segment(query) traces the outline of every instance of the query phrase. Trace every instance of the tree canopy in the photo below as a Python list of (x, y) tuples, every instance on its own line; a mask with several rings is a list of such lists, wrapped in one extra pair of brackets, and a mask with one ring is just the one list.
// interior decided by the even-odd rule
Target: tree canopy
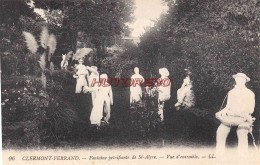
[(184, 74), (184, 68), (189, 68), (192, 73), (191, 77), (194, 83), (194, 87), (195, 93), (198, 98), (198, 105), (206, 108), (219, 105), (227, 92), (233, 85), (232, 75), (238, 72), (243, 72), (253, 79), (249, 84), (251, 88), (258, 89), (257, 83), (259, 80), (257, 74), (259, 63), (259, 45), (260, 5), (259, 1), (245, 0), (164, 0), (169, 7), (169, 11), (161, 16), (154, 27), (150, 28), (141, 38), (140, 48), (143, 50), (143, 65), (145, 70), (149, 70), (150, 66), (155, 66), (154, 73), (161, 67), (165, 66), (169, 68), (175, 85), (175, 89), (179, 88)]
[[(99, 51), (103, 49), (109, 37), (122, 34), (124, 31), (128, 30), (125, 23), (132, 21), (132, 15), (134, 7), (134, 1), (132, 0), (79, 0), (75, 1), (61, 0), (59, 1), (35, 1), (35, 7), (52, 10), (61, 10), (64, 17), (62, 25), (64, 33), (63, 34), (63, 41), (67, 41), (68, 44), (75, 46), (71, 47), (71, 46), (68, 47), (75, 50), (76, 46), (75, 37), (77, 37), (77, 32), (82, 32), (86, 33), (88, 37), (90, 37), (92, 42)], [(74, 42), (68, 42), (69, 40), (74, 38)]]
[[(67, 0), (49, 1), (35, 0), (33, 4), (28, 0), (25, 1), (0, 1), (1, 25), (0, 29), (1, 33), (1, 50), (5, 55), (2, 61), (9, 61), (3, 66), (5, 74), (24, 74), (37, 69), (30, 69), (26, 65), (22, 65), (28, 61), (29, 61), (28, 50), (27, 50), (22, 36), (22, 32), (25, 31), (32, 33), (39, 40), (41, 30), (43, 26), (47, 26), (50, 32), (56, 36), (57, 40), (57, 49), (54, 56), (57, 57), (64, 53), (68, 53), (70, 51), (76, 51), (77, 47), (77, 42), (83, 35), (83, 40), (89, 42), (88, 46), (92, 46), (98, 50), (97, 56), (102, 58), (102, 52), (107, 45), (111, 44), (111, 38), (117, 37), (123, 34), (129, 33), (129, 29), (125, 23), (132, 21), (132, 15), (134, 7), (134, 0), (79, 0), (73, 1)], [(44, 10), (44, 16), (41, 15), (35, 12), (35, 8)], [(60, 62), (61, 58), (53, 59), (56, 64)]]

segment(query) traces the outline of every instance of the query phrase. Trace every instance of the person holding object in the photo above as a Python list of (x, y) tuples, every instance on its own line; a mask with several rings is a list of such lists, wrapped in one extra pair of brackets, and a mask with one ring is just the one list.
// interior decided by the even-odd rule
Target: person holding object
[(143, 76), (139, 74), (139, 69), (140, 68), (136, 67), (134, 69), (135, 74), (131, 76), (131, 80), (134, 80), (134, 82), (138, 81), (137, 83), (133, 85), (133, 83), (130, 87), (130, 104), (132, 104), (136, 102), (139, 102), (141, 100), (142, 96), (142, 92), (141, 83), (145, 81), (144, 80)]
[(227, 100), (227, 104), (225, 108), (217, 113), (216, 112), (216, 116), (221, 122), (221, 123), (217, 130), (216, 135), (216, 152), (220, 155), (224, 153), (225, 149), (226, 140), (232, 126), (238, 126), (237, 130), (238, 144), (238, 152), (241, 154), (247, 153), (248, 149), (248, 134), (252, 129), (252, 124), (255, 119), (250, 115), (254, 112), (255, 104), (255, 94), (251, 90), (247, 88), (245, 84), (251, 80), (243, 73), (237, 73), (236, 75), (232, 75), (236, 83), (235, 87), (228, 93)]
[[(169, 100), (171, 96), (170, 92), (171, 88), (171, 82), (169, 78), (168, 79), (169, 73), (169, 72), (167, 68), (160, 68), (159, 71), (159, 73), (161, 76), (160, 80), (163, 81), (169, 80), (169, 84), (166, 85), (166, 84), (162, 82), (157, 82), (160, 83), (157, 88), (158, 92), (158, 113), (161, 118), (161, 122), (162, 121), (164, 120), (164, 116), (163, 113), (164, 109), (165, 101), (168, 101)], [(165, 85), (162, 85), (163, 84)]]
[(86, 67), (87, 66), (83, 65), (84, 60), (81, 58), (80, 60), (79, 58), (79, 63), (80, 64), (76, 65), (75, 70), (76, 68), (76, 74), (73, 75), (73, 77), (77, 79), (76, 88), (75, 93), (81, 93), (83, 89), (81, 89), (88, 85), (85, 77), (87, 75), (88, 77), (88, 70), (87, 72)]
[(175, 105), (176, 109), (179, 110), (181, 106), (182, 107), (186, 108), (186, 109), (194, 106), (195, 104), (195, 100), (194, 93), (192, 89), (192, 83), (190, 79), (190, 72), (188, 69), (184, 69), (187, 71), (187, 75), (185, 79), (184, 78), (183, 83), (180, 89), (177, 90), (177, 98), (178, 102)]

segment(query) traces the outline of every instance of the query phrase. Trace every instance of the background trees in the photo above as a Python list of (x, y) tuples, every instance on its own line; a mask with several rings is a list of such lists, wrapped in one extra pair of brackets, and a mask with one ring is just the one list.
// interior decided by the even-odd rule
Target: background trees
[(176, 93), (175, 89), (179, 87), (183, 77), (183, 68), (190, 68), (192, 73), (191, 77), (194, 83), (194, 89), (198, 101), (197, 106), (208, 109), (213, 112), (221, 103), (228, 90), (232, 88), (233, 84), (232, 75), (238, 72), (243, 72), (253, 79), (249, 84), (249, 88), (257, 92), (259, 88), (258, 84), (259, 78), (257, 74), (259, 67), (259, 45), (260, 5), (259, 1), (237, 0), (228, 1), (212, 0), (205, 1), (201, 0), (165, 0), (170, 10), (158, 20), (155, 26), (142, 36), (140, 46), (143, 52), (143, 61), (144, 69), (148, 71), (151, 66), (155, 66), (156, 72), (160, 66), (165, 66), (169, 68), (174, 83), (173, 92)]
[(98, 52), (97, 55), (101, 54), (107, 44), (107, 40), (112, 36), (119, 35), (128, 30), (126, 27), (125, 23), (132, 21), (132, 17), (134, 2), (133, 0), (87, 0), (73, 1), (64, 0), (60, 1), (51, 1), (49, 2), (35, 1), (35, 6), (39, 8), (53, 10), (61, 10), (63, 14), (62, 31), (63, 31), (62, 38), (63, 44), (60, 46), (62, 50), (65, 46), (68, 50), (63, 50), (64, 53), (66, 53), (71, 50), (75, 51), (76, 47), (77, 32), (84, 32), (91, 40)]
[[(28, 62), (33, 59), (30, 59), (22, 35), (22, 31), (27, 31), (39, 38), (40, 31), (42, 26), (48, 26), (50, 32), (56, 35), (58, 45), (54, 56), (61, 56), (62, 53), (68, 53), (70, 50), (75, 52), (77, 48), (78, 32), (84, 33), (84, 38), (92, 44), (86, 46), (92, 46), (97, 49), (98, 58), (101, 57), (105, 47), (106, 47), (113, 36), (119, 36), (125, 32), (129, 32), (129, 28), (124, 24), (127, 22), (132, 21), (132, 14), (134, 7), (134, 0), (86, 0), (70, 1), (66, 0), (56, 1), (35, 1), (33, 5), (29, 5), (30, 1), (27, 1), (1, 1), (1, 51), (3, 54), (3, 74), (28, 74), (38, 69), (27, 67), (30, 65), (22, 65)], [(35, 13), (34, 8), (44, 9), (44, 16)], [(61, 58), (54, 58), (53, 60), (56, 65), (60, 62)]]
[(37, 31), (41, 25), (42, 19), (37, 14), (33, 12), (33, 9), (28, 6), (27, 3), (29, 1), (21, 1), (17, 2), (13, 1), (1, 1), (0, 9), (1, 14), (1, 18), (0, 35), (1, 35), (0, 46), (2, 62), (1, 61), (3, 73), (5, 75), (16, 74), (14, 75), (25, 74), (29, 72), (33, 73), (38, 70), (28, 64), (34, 59), (30, 59), (30, 53), (28, 56), (27, 53), (25, 43), (22, 36), (22, 30), (28, 30), (35, 34), (39, 32), (39, 30)]
[[(169, 7), (169, 11), (161, 16), (155, 23), (154, 27), (149, 28), (141, 38), (139, 46), (129, 42), (121, 42), (120, 37), (124, 35), (129, 35), (130, 29), (126, 26), (127, 22), (132, 21), (132, 14), (134, 7), (133, 0), (61, 0), (49, 1), (35, 0), (34, 5), (28, 5), (29, 1), (0, 1), (1, 20), (0, 33), (1, 37), (0, 44), (2, 75), (8, 76), (4, 81), (2, 97), (4, 137), (5, 144), (15, 143), (30, 146), (38, 146), (41, 142), (66, 140), (70, 137), (77, 141), (80, 136), (85, 142), (88, 137), (92, 138), (92, 132), (86, 126), (89, 118), (87, 114), (88, 98), (84, 96), (75, 97), (74, 80), (70, 71), (46, 70), (47, 81), (45, 92), (34, 75), (42, 73), (38, 64), (39, 58), (28, 51), (22, 32), (26, 31), (32, 33), (39, 42), (42, 27), (47, 25), (50, 33), (56, 36), (58, 45), (54, 57), (85, 46), (97, 49), (101, 73), (108, 73), (108, 77), (127, 78), (133, 74), (133, 68), (139, 65), (141, 73), (144, 77), (159, 77), (158, 68), (167, 67), (171, 73), (172, 85), (172, 98), (170, 104), (166, 106), (166, 113), (168, 125), (177, 126), (176, 132), (170, 126), (167, 132), (174, 136), (177, 131), (183, 138), (183, 133), (193, 132), (191, 138), (198, 134), (205, 139), (198, 142), (208, 141), (215, 136), (215, 132), (213, 118), (214, 112), (218, 110), (225, 95), (233, 86), (232, 75), (238, 72), (245, 72), (252, 80), (248, 85), (256, 94), (256, 100), (259, 100), (259, 78), (257, 74), (259, 69), (259, 42), (260, 2), (252, 0), (163, 0)], [(108, 142), (112, 139), (117, 142), (128, 142), (129, 136), (124, 131), (128, 132), (129, 125), (133, 126), (132, 134), (137, 131), (143, 135), (148, 135), (151, 127), (157, 127), (156, 106), (146, 101), (147, 105), (126, 111), (129, 106), (129, 90), (125, 88), (118, 88), (114, 90), (116, 100), (111, 120), (112, 127), (106, 131), (111, 135), (104, 134)], [(197, 104), (195, 108), (189, 109), (190, 115), (183, 114), (189, 122), (182, 121), (182, 112), (174, 113), (173, 106), (176, 100), (176, 91), (180, 87), (185, 75), (184, 68), (189, 68), (192, 73), (191, 77), (193, 81)], [(117, 40), (124, 51), (104, 55), (104, 47), (113, 45)], [(44, 17), (35, 12), (34, 8), (44, 9)], [(59, 63), (61, 59), (55, 57), (52, 61)], [(29, 75), (25, 76), (14, 77), (8, 75)], [(17, 136), (9, 136), (14, 132), (18, 133)], [(259, 106), (257, 101), (256, 112)], [(180, 124), (184, 127), (177, 128)], [(188, 132), (185, 127), (189, 127)], [(118, 132), (123, 132), (119, 136)], [(118, 136), (123, 137), (118, 140)], [(156, 129), (154, 133), (158, 134)]]

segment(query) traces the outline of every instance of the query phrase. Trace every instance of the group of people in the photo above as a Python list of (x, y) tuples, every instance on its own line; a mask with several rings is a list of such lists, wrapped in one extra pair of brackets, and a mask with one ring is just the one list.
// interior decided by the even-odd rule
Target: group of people
[[(73, 76), (77, 80), (75, 93), (91, 93), (92, 101), (92, 108), (90, 118), (90, 123), (100, 126), (102, 121), (109, 123), (111, 109), (111, 105), (113, 105), (113, 94), (112, 90), (111, 85), (96, 85), (100, 80), (104, 80), (107, 82), (101, 82), (108, 84), (108, 78), (107, 74), (103, 74), (99, 75), (98, 69), (95, 65), (90, 67), (83, 65), (85, 59), (81, 58), (77, 61), (80, 63), (75, 65), (75, 73)], [(150, 87), (146, 87), (146, 92), (151, 94), (151, 91), (158, 91), (158, 113), (163, 122), (163, 112), (165, 101), (168, 101), (171, 97), (171, 83), (169, 77), (169, 72), (167, 68), (162, 68), (158, 70), (162, 80), (169, 79), (170, 83), (166, 86), (159, 86), (152, 88)], [(141, 84), (145, 81), (142, 75), (140, 75), (138, 66), (134, 68), (134, 73), (130, 79), (137, 79), (141, 80), (137, 84), (130, 86), (130, 105), (137, 102), (140, 102), (142, 98), (142, 89)], [(181, 96), (183, 100), (179, 99), (179, 107), (183, 101), (184, 96)], [(178, 95), (183, 95), (183, 92), (178, 92)], [(184, 84), (181, 89), (187, 87)], [(186, 85), (188, 83), (185, 81)]]
[[(146, 88), (146, 93), (150, 96), (154, 96), (155, 91), (158, 91), (158, 113), (161, 118), (162, 122), (164, 120), (163, 113), (164, 106), (166, 101), (170, 100), (171, 96), (171, 81), (169, 78), (169, 72), (167, 68), (160, 68), (159, 71), (160, 76), (161, 74), (160, 80), (164, 80), (165, 82), (168, 78), (170, 83), (166, 85), (155, 85), (154, 87), (148, 86), (144, 87)], [(189, 108), (194, 106), (195, 104), (195, 100), (194, 93), (192, 89), (192, 82), (190, 79), (190, 72), (187, 68), (186, 70), (185, 68), (187, 76), (186, 77), (183, 81), (183, 83), (180, 89), (178, 89), (177, 94), (177, 98), (178, 102), (174, 105), (178, 111), (181, 107), (185, 108)], [(140, 83), (138, 86), (130, 86), (130, 104), (134, 103), (135, 102), (141, 101), (142, 95), (142, 91)], [(135, 67), (134, 70), (135, 74), (130, 78), (133, 79), (139, 79), (143, 80), (144, 83), (144, 79), (143, 76), (139, 74), (139, 68)]]
[[(159, 73), (161, 76), (161, 80), (165, 80), (164, 81), (168, 78), (170, 83), (167, 86), (159, 85), (155, 87), (152, 88), (149, 86), (146, 87), (146, 92), (151, 96), (154, 91), (158, 91), (158, 113), (162, 121), (163, 121), (163, 110), (165, 102), (169, 100), (171, 96), (171, 81), (168, 76), (169, 76), (169, 72), (167, 68), (161, 68), (159, 69)], [(140, 83), (135, 86), (130, 86), (130, 104), (141, 101), (142, 97), (142, 94), (141, 83), (145, 81), (142, 75), (139, 74), (139, 69), (140, 68), (136, 67), (134, 69), (135, 74), (133, 75), (132, 75), (131, 79), (141, 79)]]
[[(247, 88), (245, 84), (251, 80), (243, 73), (237, 73), (239, 74), (233, 75), (236, 85), (227, 95), (227, 104), (225, 108), (216, 114), (216, 118), (220, 120), (221, 123), (217, 130), (216, 134), (217, 150), (219, 153), (224, 152), (226, 140), (232, 126), (237, 126), (238, 146), (239, 151), (246, 151), (248, 147), (248, 134), (252, 129), (252, 125), (255, 119), (250, 115), (254, 112), (255, 102), (255, 96), (253, 92)], [(100, 86), (94, 85), (90, 85), (93, 81), (98, 83), (100, 79), (108, 80), (107, 74), (98, 74), (97, 67), (93, 66), (91, 67), (83, 65), (84, 60), (80, 58), (79, 63), (76, 67), (76, 73), (73, 77), (77, 79), (76, 89), (75, 93), (85, 92), (84, 93), (90, 92), (92, 97), (92, 109), (90, 119), (91, 124), (94, 124), (100, 126), (102, 117), (106, 123), (109, 123), (111, 107), (113, 104), (113, 94), (111, 85), (104, 85)], [(186, 69), (187, 74), (180, 89), (177, 92), (177, 98), (178, 102), (174, 105), (178, 111), (181, 107), (188, 108), (195, 105), (195, 99), (192, 87), (192, 82), (190, 78), (190, 71)], [(146, 91), (149, 96), (153, 95), (154, 91), (158, 91), (158, 114), (163, 122), (163, 114), (165, 101), (168, 101), (171, 97), (171, 82), (169, 85), (165, 86), (145, 87)], [(142, 88), (141, 83), (145, 81), (143, 77), (139, 72), (139, 68), (135, 67), (131, 79), (140, 79), (139, 84), (130, 87), (130, 105), (134, 103), (142, 101)], [(159, 74), (161, 75), (161, 79), (169, 79), (169, 72), (167, 68), (159, 68)], [(104, 84), (108, 84), (107, 80)]]
[[(92, 101), (92, 108), (90, 118), (90, 124), (100, 125), (102, 121), (109, 123), (111, 109), (111, 105), (113, 105), (113, 94), (111, 86), (107, 83), (108, 78), (107, 74), (103, 74), (99, 75), (98, 69), (95, 65), (90, 67), (83, 65), (85, 59), (81, 58), (77, 61), (80, 63), (75, 65), (75, 73), (73, 77), (77, 79), (76, 88), (75, 93), (91, 93)], [(171, 98), (171, 81), (169, 78), (169, 72), (167, 68), (159, 68), (159, 74), (161, 75), (160, 79), (165, 81), (167, 78), (170, 82), (166, 85), (158, 85), (154, 87), (145, 87), (147, 92), (150, 96), (156, 91), (158, 91), (158, 114), (163, 122), (164, 118), (163, 111), (165, 102)], [(134, 85), (130, 85), (130, 105), (137, 102), (141, 102), (143, 96), (141, 84), (145, 81), (142, 75), (140, 75), (138, 66), (134, 68), (134, 73), (130, 79), (141, 80)], [(193, 104), (188, 103), (187, 98), (190, 98), (191, 90), (191, 82), (188, 75), (183, 84), (181, 88), (177, 91), (178, 98), (178, 102), (175, 107), (186, 106), (192, 106)], [(102, 85), (97, 85), (101, 80), (106, 82)]]
[[(76, 88), (75, 93), (81, 93), (81, 92), (85, 93), (90, 92), (92, 97), (92, 109), (90, 119), (91, 124), (100, 125), (100, 122), (103, 117), (102, 115), (104, 111), (106, 115), (104, 117), (104, 122), (109, 123), (111, 107), (113, 104), (113, 95), (111, 86), (106, 86), (102, 85), (102, 86), (93, 85), (93, 82), (99, 82), (99, 80), (108, 80), (107, 74), (101, 74), (100, 77), (96, 66), (90, 67), (83, 65), (84, 60), (80, 58), (79, 63), (75, 68), (77, 73), (74, 76), (77, 80)], [(134, 71), (135, 74), (130, 79), (142, 79), (134, 86), (130, 86), (130, 104), (136, 103), (141, 101), (142, 97), (142, 91), (141, 84), (144, 80), (143, 76), (139, 74), (139, 68), (135, 66)], [(159, 110), (158, 113), (163, 121), (163, 110), (165, 101), (169, 100), (171, 96), (170, 93), (171, 84), (165, 87), (163, 86), (156, 87), (151, 90), (157, 90), (159, 94), (158, 95)], [(158, 71), (163, 79), (168, 78), (169, 72), (167, 68), (162, 68)], [(152, 89), (146, 88), (147, 92)], [(107, 83), (109, 82), (104, 82)]]
[[(99, 75), (98, 68), (95, 66), (90, 67), (83, 64), (84, 60), (81, 58), (75, 68), (76, 72), (73, 76), (73, 77), (77, 79), (76, 88), (75, 93), (81, 93), (81, 92), (85, 93), (89, 92), (91, 93), (92, 101), (92, 108), (90, 118), (90, 123), (99, 126), (101, 125), (101, 120), (104, 119), (104, 122), (109, 123), (111, 107), (112, 104), (113, 106), (113, 94), (111, 86), (101, 86), (95, 85), (93, 86), (91, 85), (93, 81), (97, 81), (98, 83), (99, 79), (102, 79), (107, 80), (108, 77), (107, 74), (103, 74)], [(106, 83), (108, 82), (103, 82)], [(102, 115), (105, 114), (104, 116)]]

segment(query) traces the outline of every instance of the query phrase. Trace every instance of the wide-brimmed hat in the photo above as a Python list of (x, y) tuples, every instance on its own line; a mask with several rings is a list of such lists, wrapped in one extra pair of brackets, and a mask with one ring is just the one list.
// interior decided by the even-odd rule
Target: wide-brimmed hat
[(169, 72), (167, 68), (161, 68), (160, 67), (159, 72), (162, 76), (169, 76)]
[(243, 73), (238, 73), (232, 76), (235, 80), (236, 77), (241, 77), (246, 79), (246, 82), (249, 82), (250, 80), (250, 78)]

